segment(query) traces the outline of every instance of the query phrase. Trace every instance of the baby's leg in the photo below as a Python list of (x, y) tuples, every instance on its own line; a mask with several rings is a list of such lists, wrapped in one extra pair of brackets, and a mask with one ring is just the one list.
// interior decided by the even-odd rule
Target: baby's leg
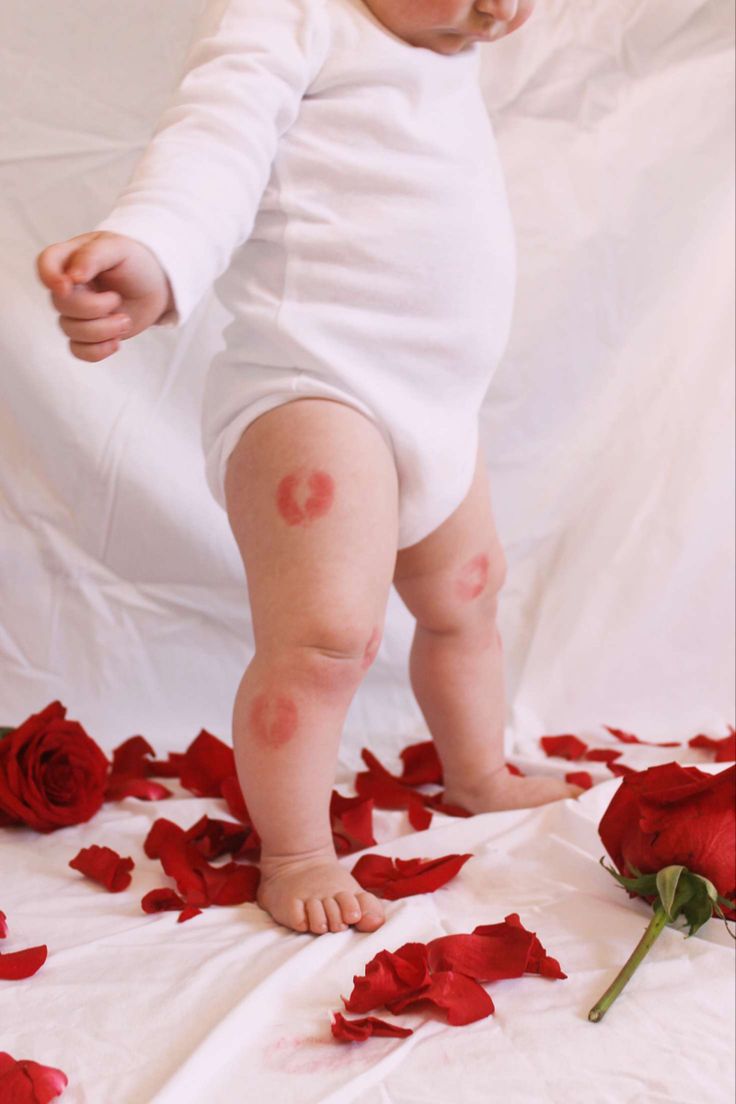
[(398, 528), (398, 485), (393, 457), (378, 429), (354, 408), (331, 400), (299, 399), (262, 415), (247, 429), (230, 458), (225, 485), (228, 516), (244, 562), (257, 649), (237, 691), (233, 717), (233, 738), (238, 775), (247, 805), (262, 842), (259, 903), (281, 924), (299, 931), (338, 931), (353, 923), (361, 931), (372, 931), (384, 921), (382, 902), (362, 888), (337, 861), (328, 815), (341, 730), (349, 704), (378, 648), (396, 555)]
[(506, 711), (502, 643), (496, 623), (497, 596), (505, 578), (506, 562), (493, 521), (486, 468), (479, 450), (473, 485), (463, 503), (441, 526), (422, 541), (398, 553), (394, 580), (397, 590), (417, 621), (410, 659), (411, 684), (437, 748), (443, 767), (446, 801), (479, 812), (537, 805), (577, 795), (583, 791), (555, 778), (513, 776), (505, 769), (503, 737)]

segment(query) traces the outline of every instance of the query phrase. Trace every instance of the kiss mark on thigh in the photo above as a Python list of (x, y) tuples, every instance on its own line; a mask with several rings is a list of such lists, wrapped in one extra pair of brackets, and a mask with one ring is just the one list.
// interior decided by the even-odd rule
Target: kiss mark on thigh
[(258, 741), (272, 748), (278, 748), (289, 742), (296, 734), (298, 718), (298, 711), (292, 699), (284, 696), (261, 693), (253, 699), (250, 711), (250, 720), (252, 729)]
[(334, 479), (323, 470), (313, 470), (306, 479), (308, 492), (302, 504), (297, 498), (305, 478), (301, 472), (287, 475), (279, 483), (276, 496), (277, 510), (289, 526), (306, 525), (328, 513), (333, 503), (335, 490)]
[(366, 647), (361, 664), (361, 669), (366, 670), (371, 666), (375, 659), (381, 642), (381, 633), (379, 629), (375, 627)]
[(461, 567), (455, 582), (455, 591), (463, 601), (470, 601), (478, 597), (484, 590), (488, 581), (490, 569), (490, 558), (485, 554), (479, 554), (472, 558)]

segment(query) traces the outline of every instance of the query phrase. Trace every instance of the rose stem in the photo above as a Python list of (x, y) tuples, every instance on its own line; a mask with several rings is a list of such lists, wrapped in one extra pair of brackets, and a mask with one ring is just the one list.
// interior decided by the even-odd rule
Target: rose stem
[(629, 958), (611, 985), (589, 1012), (588, 1019), (592, 1022), (599, 1022), (603, 1017), (605, 1013), (623, 989), (666, 925), (668, 917), (658, 903), (652, 917), (642, 937)]

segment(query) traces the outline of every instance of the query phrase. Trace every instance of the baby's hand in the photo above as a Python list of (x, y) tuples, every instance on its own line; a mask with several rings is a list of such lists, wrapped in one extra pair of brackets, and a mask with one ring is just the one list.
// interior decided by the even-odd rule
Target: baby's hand
[(35, 260), (40, 281), (52, 292), (51, 300), (59, 315), (59, 326), (70, 339), (69, 348), (74, 356), (84, 361), (97, 362), (117, 352), (120, 341), (136, 335), (157, 321), (163, 313), (173, 307), (173, 299), (168, 279), (152, 252), (139, 242), (122, 235), (101, 231), (80, 235), (67, 241), (50, 245)]

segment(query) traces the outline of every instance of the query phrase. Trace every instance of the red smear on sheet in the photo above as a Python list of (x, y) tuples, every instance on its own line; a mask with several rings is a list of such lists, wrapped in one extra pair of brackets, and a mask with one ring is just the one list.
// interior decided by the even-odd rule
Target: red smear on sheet
[(431, 892), (446, 884), (458, 873), (471, 854), (455, 854), (431, 859), (415, 859), (405, 860), (376, 855), (362, 856), (350, 872), (364, 889), (386, 899), (395, 900), (413, 895)]
[(46, 960), (48, 952), (47, 945), (40, 945), (19, 951), (0, 953), (0, 980), (21, 980), (32, 976), (42, 967)]
[(31, 1060), (22, 1059), (16, 1061), (9, 1053), (0, 1051), (0, 1100), (6, 1104), (46, 1104), (64, 1092), (68, 1084), (68, 1078), (61, 1070), (40, 1064)]
[(478, 597), (484, 590), (488, 581), (490, 566), (490, 561), (488, 555), (480, 554), (472, 558), (462, 566), (455, 582), (455, 591), (462, 601), (470, 601)]
[(405, 1037), (414, 1033), (411, 1029), (403, 1028), (396, 1024), (391, 1024), (375, 1017), (368, 1017), (351, 1020), (346, 1020), (340, 1012), (334, 1012), (331, 1031), (334, 1038), (341, 1042), (354, 1042), (363, 1041), (372, 1036)]
[(331, 508), (334, 498), (335, 485), (331, 476), (323, 471), (317, 470), (308, 475), (307, 482), (309, 493), (302, 506), (297, 499), (297, 493), (303, 480), (302, 473), (296, 473), (285, 476), (278, 485), (276, 500), (278, 512), (289, 526), (305, 525), (325, 515)]
[(130, 872), (136, 865), (131, 857), (122, 858), (117, 852), (106, 846), (92, 845), (80, 850), (76, 856), (68, 862), (69, 867), (78, 871), (89, 879), (102, 885), (110, 892), (121, 892), (129, 886), (132, 880)]
[(729, 725), (729, 735), (722, 738), (713, 738), (703, 734), (699, 734), (688, 741), (688, 746), (715, 752), (715, 762), (728, 762), (736, 760), (736, 729)]
[(565, 774), (565, 781), (570, 784), (578, 786), (585, 790), (590, 789), (593, 785), (593, 779), (589, 772), (585, 771), (579, 771), (575, 772), (569, 772)]
[(558, 756), (572, 761), (581, 758), (588, 749), (588, 745), (573, 734), (563, 734), (555, 736), (544, 736), (539, 739), (543, 749), (548, 756)]
[(647, 741), (642, 739), (635, 735), (619, 729), (604, 725), (603, 727), (617, 739), (626, 744), (639, 744), (656, 747), (678, 747), (683, 745), (679, 742), (675, 741), (669, 742)]
[(290, 742), (296, 734), (298, 722), (298, 713), (296, 705), (291, 698), (281, 695), (270, 695), (262, 693), (255, 696), (251, 704), (250, 715), (250, 722), (256, 737), (262, 744), (272, 748), (279, 748)]

